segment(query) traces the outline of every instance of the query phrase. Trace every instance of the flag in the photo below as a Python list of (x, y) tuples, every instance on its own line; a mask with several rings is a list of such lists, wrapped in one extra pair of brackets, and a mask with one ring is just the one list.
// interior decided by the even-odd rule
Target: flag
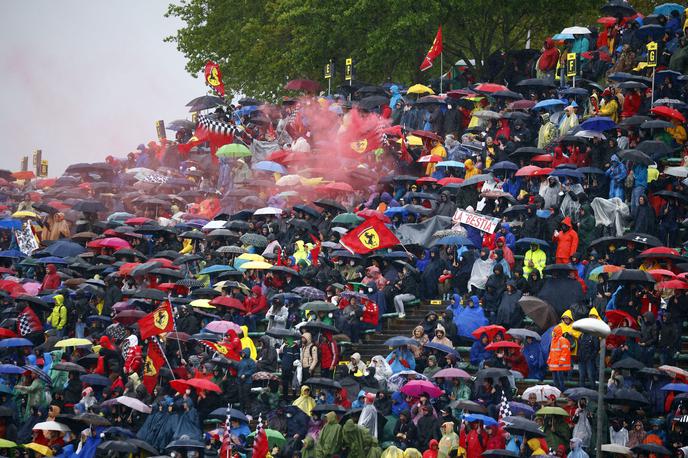
[(507, 397), (506, 397), (504, 392), (502, 389), (501, 398), (501, 403), (500, 401), (498, 420), (500, 421), (505, 417), (510, 416), (512, 415)]
[(152, 394), (154, 388), (158, 382), (160, 368), (165, 364), (165, 357), (159, 343), (158, 343), (156, 339), (151, 339), (148, 344), (147, 354), (144, 365), (143, 384), (149, 393)]
[(340, 238), (340, 244), (346, 249), (352, 253), (363, 254), (367, 254), (373, 251), (398, 245), (400, 242), (393, 232), (377, 217), (370, 217)]
[(207, 84), (211, 86), (220, 96), (225, 97), (225, 90), (224, 85), (222, 81), (222, 76), (221, 71), (219, 65), (211, 61), (208, 61), (205, 66), (204, 72), (205, 76), (205, 80)]
[(23, 311), (19, 314), (17, 322), (18, 331), (19, 335), (24, 336), (34, 333), (43, 331), (43, 326), (40, 320), (36, 314), (31, 308), (27, 306)]
[(174, 318), (171, 306), (169, 302), (165, 302), (165, 303), (138, 321), (138, 325), (140, 330), (141, 339), (144, 340), (152, 336), (173, 331), (174, 327)]
[(259, 418), (257, 428), (256, 430), (257, 432), (254, 439), (252, 453), (252, 458), (266, 458), (268, 454), (269, 450), (269, 446), (267, 436), (265, 431), (263, 427), (261, 414), (259, 414)]
[(220, 453), (220, 458), (229, 458), (232, 456), (231, 437), (231, 413), (230, 406), (228, 403), (227, 410), (227, 414), (226, 418), (224, 431)]
[(240, 361), (240, 355), (235, 352), (230, 346), (222, 342), (217, 342), (217, 343), (205, 340), (200, 340), (199, 342), (211, 350), (223, 356), (228, 359), (236, 361)]
[(442, 53), (443, 49), (442, 29), (440, 24), (436, 36), (431, 47), (425, 57), (420, 67), (420, 71), (425, 71), (433, 66), (433, 61)]

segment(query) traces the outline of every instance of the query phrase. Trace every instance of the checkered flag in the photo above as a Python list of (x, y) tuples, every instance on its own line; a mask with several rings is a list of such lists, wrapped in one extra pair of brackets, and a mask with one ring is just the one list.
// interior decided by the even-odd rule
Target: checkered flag
[(511, 416), (512, 414), (510, 408), (509, 403), (505, 394), (503, 390), (502, 390), (500, 406), (499, 407), (499, 413), (498, 418), (500, 422), (504, 417)]
[(213, 119), (207, 116), (199, 116), (199, 124), (211, 132), (223, 135), (236, 135), (241, 133), (239, 129), (235, 126), (224, 122)]
[(43, 331), (43, 327), (37, 315), (31, 308), (27, 306), (19, 315), (18, 318), (17, 323), (19, 335), (24, 336), (34, 333)]
[(220, 454), (221, 458), (229, 458), (232, 456), (231, 437), (231, 411), (230, 404), (228, 404), (226, 414), (227, 412), (224, 431), (222, 442), (221, 450)]

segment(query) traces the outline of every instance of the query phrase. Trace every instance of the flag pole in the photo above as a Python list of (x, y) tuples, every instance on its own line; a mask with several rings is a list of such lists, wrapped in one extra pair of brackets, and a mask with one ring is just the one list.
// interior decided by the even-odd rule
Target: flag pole
[[(155, 343), (163, 356), (168, 367), (170, 369), (173, 380), (176, 380), (176, 378), (170, 363), (163, 348), (162, 347), (156, 336), (151, 336), (151, 342)], [(150, 345), (148, 350), (150, 351)]]
[(440, 57), (440, 94), (444, 93), (443, 92), (443, 52), (441, 52)]

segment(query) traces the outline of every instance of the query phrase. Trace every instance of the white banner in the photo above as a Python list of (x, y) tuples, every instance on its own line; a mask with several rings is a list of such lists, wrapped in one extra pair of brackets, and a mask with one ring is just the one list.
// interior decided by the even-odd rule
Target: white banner
[(39, 248), (38, 242), (29, 225), (31, 223), (25, 223), (21, 230), (15, 230), (14, 233), (18, 245), (19, 251), (29, 256), (36, 250)]
[(452, 218), (452, 222), (455, 224), (465, 224), (476, 228), (480, 230), (491, 234), (495, 232), (500, 220), (499, 218), (491, 217), (465, 211), (458, 208)]

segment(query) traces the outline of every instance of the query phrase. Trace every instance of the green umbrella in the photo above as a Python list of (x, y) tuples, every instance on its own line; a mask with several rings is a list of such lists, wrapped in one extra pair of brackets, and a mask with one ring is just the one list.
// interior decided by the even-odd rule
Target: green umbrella
[(537, 411), (535, 415), (553, 415), (564, 416), (568, 417), (569, 415), (564, 409), (560, 407), (548, 406), (549, 407), (544, 407)]
[(217, 150), (216, 155), (218, 157), (236, 158), (240, 158), (247, 157), (252, 155), (251, 151), (244, 145), (240, 144), (232, 143), (224, 145)]
[(11, 448), (19, 446), (14, 442), (4, 439), (0, 439), (0, 448)]
[(353, 213), (343, 213), (338, 215), (333, 218), (332, 223), (339, 224), (358, 224), (364, 221), (364, 219)]
[[(275, 447), (282, 447), (286, 443), (286, 439), (279, 431), (271, 429), (265, 429), (266, 437), (267, 435), (268, 443), (270, 448)], [(256, 432), (252, 432), (248, 437), (254, 437), (256, 434)]]

